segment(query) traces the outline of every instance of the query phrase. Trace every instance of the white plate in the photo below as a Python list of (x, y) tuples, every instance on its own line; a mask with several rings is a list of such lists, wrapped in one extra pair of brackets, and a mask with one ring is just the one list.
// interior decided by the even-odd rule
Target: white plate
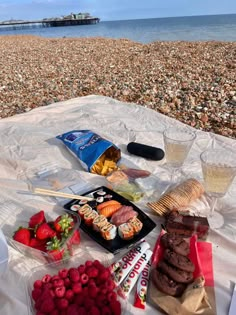
[(8, 263), (8, 248), (6, 240), (3, 233), (2, 232), (1, 228), (0, 231), (0, 276), (6, 271)]

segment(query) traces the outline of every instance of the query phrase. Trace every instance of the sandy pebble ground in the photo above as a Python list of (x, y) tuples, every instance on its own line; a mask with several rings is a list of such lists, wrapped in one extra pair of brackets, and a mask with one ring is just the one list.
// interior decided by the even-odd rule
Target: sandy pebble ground
[(149, 44), (141, 44), (126, 39), (86, 38), (64, 38), (54, 39), (21, 35), (19, 36), (0, 36), (0, 117), (4, 118), (28, 111), (38, 107), (80, 96), (94, 94), (112, 97), (121, 101), (136, 103), (162, 113), (201, 130), (209, 131), (236, 139), (236, 42), (156, 42)]

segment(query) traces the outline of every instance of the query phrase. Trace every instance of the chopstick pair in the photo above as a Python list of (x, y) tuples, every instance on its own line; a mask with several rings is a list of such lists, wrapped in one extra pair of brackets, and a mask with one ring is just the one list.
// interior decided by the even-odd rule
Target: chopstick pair
[(59, 192), (51, 190), (40, 188), (34, 188), (32, 192), (35, 194), (50, 196), (66, 198), (71, 199), (81, 200), (85, 200), (89, 201), (94, 200), (93, 198), (89, 197), (88, 197), (77, 195), (67, 193)]

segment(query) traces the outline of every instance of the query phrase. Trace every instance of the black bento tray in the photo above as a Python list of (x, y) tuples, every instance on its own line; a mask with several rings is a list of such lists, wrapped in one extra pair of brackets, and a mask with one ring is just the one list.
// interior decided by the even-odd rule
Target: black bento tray
[[(96, 199), (102, 196), (98, 193), (102, 191), (106, 193), (103, 197), (104, 197), (104, 202), (111, 199), (116, 200), (122, 204), (128, 206), (132, 206), (134, 210), (138, 213), (138, 218), (143, 224), (141, 231), (137, 234), (130, 240), (124, 240), (117, 234), (113, 240), (106, 240), (101, 236), (99, 232), (94, 231), (92, 227), (87, 225), (81, 220), (80, 228), (86, 233), (94, 240), (110, 252), (115, 254), (122, 250), (122, 249), (129, 248), (149, 234), (156, 226), (156, 224), (141, 210), (127, 199), (115, 192), (104, 186), (100, 186), (81, 195), (86, 196), (90, 196)], [(63, 206), (67, 212), (75, 214), (75, 211), (71, 210), (70, 209), (72, 205), (79, 204), (87, 203), (96, 210), (96, 204), (100, 203), (94, 200), (92, 201), (72, 200)]]

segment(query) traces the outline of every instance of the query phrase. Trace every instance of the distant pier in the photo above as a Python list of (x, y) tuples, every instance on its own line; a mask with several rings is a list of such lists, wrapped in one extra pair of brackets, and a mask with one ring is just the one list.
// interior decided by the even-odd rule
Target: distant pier
[(36, 26), (47, 27), (51, 27), (70, 26), (83, 25), (96, 24), (100, 22), (100, 19), (96, 17), (90, 17), (86, 18), (79, 18), (49, 19), (40, 20), (26, 21), (14, 21), (0, 22), (0, 29), (2, 28), (3, 29), (13, 27), (13, 28), (20, 27), (28, 26), (31, 27)]

